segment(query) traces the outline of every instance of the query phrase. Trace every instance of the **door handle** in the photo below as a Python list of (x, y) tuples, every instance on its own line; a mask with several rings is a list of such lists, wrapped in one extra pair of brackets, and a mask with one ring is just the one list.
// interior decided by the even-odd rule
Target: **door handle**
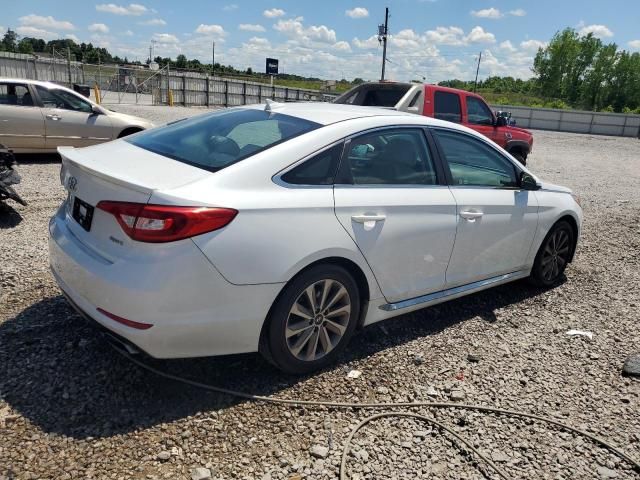
[(47, 113), (46, 118), (56, 121), (61, 119), (61, 117), (59, 115), (55, 114), (48, 114)]
[(469, 211), (462, 211), (460, 212), (460, 216), (470, 222), (475, 222), (475, 220), (482, 217), (483, 216), (483, 212), (471, 210), (467, 210)]
[(356, 215), (351, 217), (353, 221), (359, 223), (363, 223), (383, 221), (386, 219), (386, 215)]

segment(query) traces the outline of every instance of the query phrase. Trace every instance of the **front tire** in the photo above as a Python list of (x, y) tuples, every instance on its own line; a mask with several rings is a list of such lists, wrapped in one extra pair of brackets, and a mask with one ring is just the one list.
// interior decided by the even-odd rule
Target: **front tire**
[(340, 353), (344, 350), (355, 330), (360, 313), (360, 298), (357, 286), (351, 275), (342, 267), (334, 265), (318, 265), (302, 273), (286, 286), (273, 308), (269, 319), (268, 336), (269, 360), (286, 373), (303, 374), (320, 369), (333, 362)]
[(573, 229), (569, 223), (565, 221), (560, 221), (554, 225), (545, 238), (536, 256), (532, 270), (530, 279), (533, 284), (540, 287), (549, 288), (557, 284), (563, 276), (564, 272), (571, 257), (574, 246), (574, 233)]

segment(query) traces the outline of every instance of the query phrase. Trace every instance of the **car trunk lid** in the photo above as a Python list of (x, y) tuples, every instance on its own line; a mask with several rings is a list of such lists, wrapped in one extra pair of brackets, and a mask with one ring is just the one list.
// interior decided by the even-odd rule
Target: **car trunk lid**
[(96, 207), (100, 201), (114, 201), (147, 204), (154, 191), (176, 188), (204, 178), (211, 173), (145, 150), (121, 140), (98, 146), (79, 149), (61, 146), (58, 150), (62, 158), (61, 181), (67, 193), (68, 198), (65, 204), (65, 224), (74, 236), (95, 254), (110, 262), (115, 261), (119, 258), (133, 257), (149, 246), (133, 240), (125, 234), (113, 215)]

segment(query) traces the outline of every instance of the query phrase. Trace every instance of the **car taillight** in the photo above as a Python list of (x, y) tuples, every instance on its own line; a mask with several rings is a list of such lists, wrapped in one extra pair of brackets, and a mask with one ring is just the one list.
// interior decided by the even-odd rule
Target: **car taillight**
[(112, 201), (100, 201), (96, 207), (114, 215), (121, 227), (128, 236), (136, 241), (157, 243), (174, 241), (191, 237), (219, 229), (229, 224), (237, 214), (237, 210), (224, 208), (168, 206)]

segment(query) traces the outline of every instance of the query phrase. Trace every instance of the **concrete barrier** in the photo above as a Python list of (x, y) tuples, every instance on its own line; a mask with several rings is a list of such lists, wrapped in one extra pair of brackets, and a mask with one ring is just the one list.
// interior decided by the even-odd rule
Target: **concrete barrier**
[(502, 105), (493, 105), (492, 109), (512, 112), (512, 118), (516, 120), (516, 125), (525, 128), (577, 133), (606, 135), (630, 137), (640, 137), (640, 115), (569, 110)]

